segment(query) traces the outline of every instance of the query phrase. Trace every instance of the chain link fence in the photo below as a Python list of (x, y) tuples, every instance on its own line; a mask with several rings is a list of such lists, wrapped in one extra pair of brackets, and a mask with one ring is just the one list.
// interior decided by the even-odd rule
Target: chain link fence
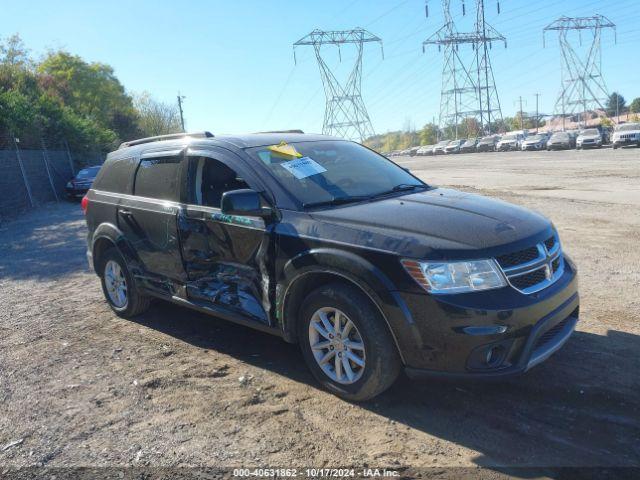
[(23, 210), (36, 207), (45, 203), (66, 200), (65, 185), (79, 170), (87, 166), (100, 165), (104, 162), (105, 156), (104, 152), (87, 150), (82, 152), (72, 152), (64, 138), (50, 138), (37, 131), (15, 136), (11, 131), (0, 132), (0, 222), (15, 216)]

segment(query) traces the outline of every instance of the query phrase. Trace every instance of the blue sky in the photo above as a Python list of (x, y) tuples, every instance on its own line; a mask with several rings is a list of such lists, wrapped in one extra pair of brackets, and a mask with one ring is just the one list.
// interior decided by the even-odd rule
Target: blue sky
[[(321, 131), (324, 108), (324, 95), (312, 48), (297, 49), (297, 66), (293, 62), (292, 44), (314, 29), (346, 29), (360, 26), (383, 38), (385, 58), (373, 43), (365, 47), (362, 94), (377, 133), (403, 128), (408, 121), (418, 127), (438, 116), (442, 58), (435, 47), (423, 54), (420, 43), (441, 26), (440, 0), (429, 0), (430, 18), (424, 16), (424, 0), (375, 0), (270, 1), (246, 0), (222, 1), (111, 1), (71, 0), (22, 2), (1, 0), (0, 37), (18, 32), (37, 56), (50, 48), (63, 48), (86, 59), (110, 64), (126, 88), (132, 93), (146, 91), (164, 101), (174, 101), (178, 91), (186, 96), (184, 107), (188, 130), (208, 130), (218, 133), (234, 133), (270, 129), (301, 128), (312, 133)], [(514, 114), (520, 94), (525, 100), (524, 110), (535, 110), (535, 93), (540, 93), (540, 111), (552, 112), (560, 82), (560, 58), (557, 38), (548, 35), (546, 49), (542, 45), (542, 28), (561, 15), (574, 16), (605, 15), (617, 24), (617, 45), (612, 32), (603, 33), (603, 72), (609, 91), (618, 90), (630, 101), (640, 95), (640, 68), (637, 61), (640, 44), (640, 0), (501, 0), (501, 14), (497, 15), (496, 0), (486, 0), (487, 21), (508, 38), (508, 49), (494, 45), (491, 56), (504, 116)], [(327, 57), (339, 73), (345, 73), (354, 53), (344, 47), (340, 64), (335, 50), (328, 46)], [(471, 16), (462, 17), (461, 0), (451, 0), (454, 19), (470, 23)], [(466, 0), (468, 12), (474, 0)]]

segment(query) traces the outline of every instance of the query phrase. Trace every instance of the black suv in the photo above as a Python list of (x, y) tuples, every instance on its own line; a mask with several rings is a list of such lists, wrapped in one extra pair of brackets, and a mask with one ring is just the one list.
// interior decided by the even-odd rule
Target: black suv
[(428, 185), (386, 158), (358, 144), (325, 136), (286, 132), (216, 137), (207, 132), (151, 138), (126, 143), (110, 155), (82, 203), (88, 226), (88, 260), (101, 279), (105, 296), (114, 312), (126, 318), (140, 314), (157, 297), (298, 342), (311, 372), (327, 389), (350, 400), (370, 399), (390, 386), (403, 368), (410, 376), (439, 375), (474, 378), (507, 376), (524, 372), (556, 352), (570, 336), (578, 320), (579, 305), (575, 265), (563, 253), (558, 235), (551, 222), (539, 214), (501, 201)]

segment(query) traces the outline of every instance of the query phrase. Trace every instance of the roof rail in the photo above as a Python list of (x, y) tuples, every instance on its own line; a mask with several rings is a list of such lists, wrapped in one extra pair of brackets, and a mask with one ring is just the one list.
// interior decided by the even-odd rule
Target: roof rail
[(256, 134), (276, 134), (281, 133), (279, 134), (289, 133), (304, 134), (304, 131), (303, 131), (299, 129), (292, 129), (290, 130), (268, 131), (260, 132), (256, 132)]
[(148, 137), (125, 142), (121, 143), (118, 149), (121, 149), (137, 145), (154, 142), (167, 140), (171, 140), (189, 137), (196, 138), (211, 138), (215, 136), (212, 133), (207, 131), (202, 132), (182, 133), (169, 134), (157, 136)]

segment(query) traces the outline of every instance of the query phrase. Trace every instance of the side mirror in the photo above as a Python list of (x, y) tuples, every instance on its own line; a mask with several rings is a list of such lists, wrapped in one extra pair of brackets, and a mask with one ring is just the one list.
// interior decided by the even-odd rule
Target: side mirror
[(240, 189), (223, 193), (221, 201), (221, 209), (223, 214), (245, 216), (266, 217), (270, 216), (272, 212), (271, 208), (261, 206), (261, 197), (256, 191), (249, 189)]

